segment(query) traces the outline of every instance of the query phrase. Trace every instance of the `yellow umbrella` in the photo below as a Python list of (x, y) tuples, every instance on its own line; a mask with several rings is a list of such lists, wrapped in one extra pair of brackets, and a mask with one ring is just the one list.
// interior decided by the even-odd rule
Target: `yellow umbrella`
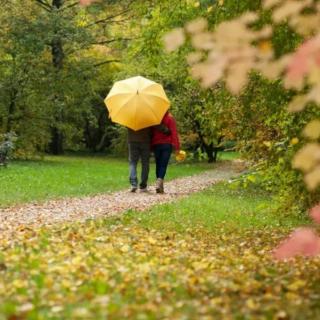
[(139, 76), (116, 82), (115, 83), (104, 101), (108, 109), (112, 121), (118, 123), (134, 130), (137, 130), (159, 124), (170, 105), (170, 103), (161, 85), (155, 82)]

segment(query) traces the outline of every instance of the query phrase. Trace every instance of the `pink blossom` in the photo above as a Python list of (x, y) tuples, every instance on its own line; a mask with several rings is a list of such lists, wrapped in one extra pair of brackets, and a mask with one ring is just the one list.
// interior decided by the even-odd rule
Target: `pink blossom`
[(309, 40), (308, 40), (301, 45), (293, 55), (291, 60), (288, 64), (286, 78), (291, 81), (289, 82), (302, 80), (306, 74), (310, 71), (312, 66), (315, 64), (320, 65), (320, 36), (317, 36)]
[(310, 257), (318, 255), (320, 252), (320, 239), (317, 235), (312, 229), (308, 228), (299, 228), (294, 231), (285, 241), (276, 248), (274, 253), (274, 257), (279, 260), (284, 260), (293, 257), (297, 255), (309, 256)]
[(319, 204), (315, 206), (310, 210), (310, 212), (309, 213), (315, 223), (320, 223), (320, 204)]

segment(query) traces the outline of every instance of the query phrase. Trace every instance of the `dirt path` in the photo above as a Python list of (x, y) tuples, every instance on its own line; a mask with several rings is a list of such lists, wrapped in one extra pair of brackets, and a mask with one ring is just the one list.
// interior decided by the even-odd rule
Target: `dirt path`
[(110, 216), (115, 215), (130, 209), (137, 210), (144, 210), (154, 205), (163, 203), (172, 202), (191, 193), (200, 191), (219, 181), (228, 180), (239, 172), (239, 163), (235, 162), (220, 163), (215, 169), (197, 175), (176, 179), (165, 183), (165, 194), (156, 194), (154, 186), (151, 186), (148, 193), (131, 193), (127, 190), (118, 192), (78, 198), (68, 198), (56, 200), (52, 200), (41, 203), (30, 203), (2, 209), (0, 209), (0, 231), (8, 231), (13, 230), (22, 225), (48, 225), (60, 222), (68, 221), (83, 220), (104, 216)]

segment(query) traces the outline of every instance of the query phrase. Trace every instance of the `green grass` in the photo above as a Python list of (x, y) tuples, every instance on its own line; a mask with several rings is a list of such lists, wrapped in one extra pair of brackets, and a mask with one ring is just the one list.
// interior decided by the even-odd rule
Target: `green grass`
[(228, 152), (219, 152), (217, 158), (219, 160), (234, 160), (239, 158), (240, 156), (238, 152), (230, 151)]
[(280, 214), (277, 210), (277, 204), (273, 202), (272, 195), (264, 192), (252, 189), (233, 189), (227, 184), (221, 183), (203, 192), (193, 194), (186, 198), (173, 203), (164, 204), (156, 206), (142, 213), (129, 211), (125, 215), (128, 222), (137, 220), (143, 227), (154, 228), (184, 232), (195, 225), (200, 226), (210, 232), (223, 225), (227, 225), (229, 229), (264, 228), (264, 227), (273, 228), (281, 227), (290, 228), (307, 222), (304, 218)]
[[(105, 156), (56, 156), (49, 156), (40, 161), (14, 161), (6, 168), (0, 168), (0, 184), (1, 188), (0, 197), (0, 207), (26, 202), (44, 200), (65, 197), (90, 195), (114, 191), (128, 187), (128, 162), (124, 159), (117, 159)], [(214, 167), (206, 163), (186, 163), (180, 164), (172, 163), (168, 169), (167, 179), (173, 179), (179, 177), (195, 174)], [(150, 183), (154, 182), (154, 164), (152, 164), (150, 171)]]

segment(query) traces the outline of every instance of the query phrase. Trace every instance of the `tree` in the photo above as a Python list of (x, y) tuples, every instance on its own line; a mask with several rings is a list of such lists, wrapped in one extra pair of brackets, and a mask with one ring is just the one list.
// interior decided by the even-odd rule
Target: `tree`
[(56, 154), (62, 152), (64, 148), (75, 147), (82, 144), (87, 137), (83, 132), (87, 129), (89, 121), (94, 126), (101, 122), (100, 134), (99, 143), (109, 125), (108, 121), (92, 121), (96, 114), (96, 101), (103, 101), (102, 90), (106, 92), (112, 81), (112, 73), (116, 70), (111, 64), (119, 60), (119, 48), (131, 38), (124, 37), (121, 28), (127, 22), (131, 1), (105, 1), (89, 7), (81, 7), (77, 1), (64, 0), (40, 1), (34, 0), (26, 4), (17, 0), (5, 4), (5, 10), (1, 12), (2, 31), (4, 40), (0, 46), (0, 51), (4, 63), (0, 65), (3, 99), (0, 109), (2, 132), (17, 131), (19, 138), (18, 149), (28, 150), (32, 153), (37, 150), (47, 150)]

